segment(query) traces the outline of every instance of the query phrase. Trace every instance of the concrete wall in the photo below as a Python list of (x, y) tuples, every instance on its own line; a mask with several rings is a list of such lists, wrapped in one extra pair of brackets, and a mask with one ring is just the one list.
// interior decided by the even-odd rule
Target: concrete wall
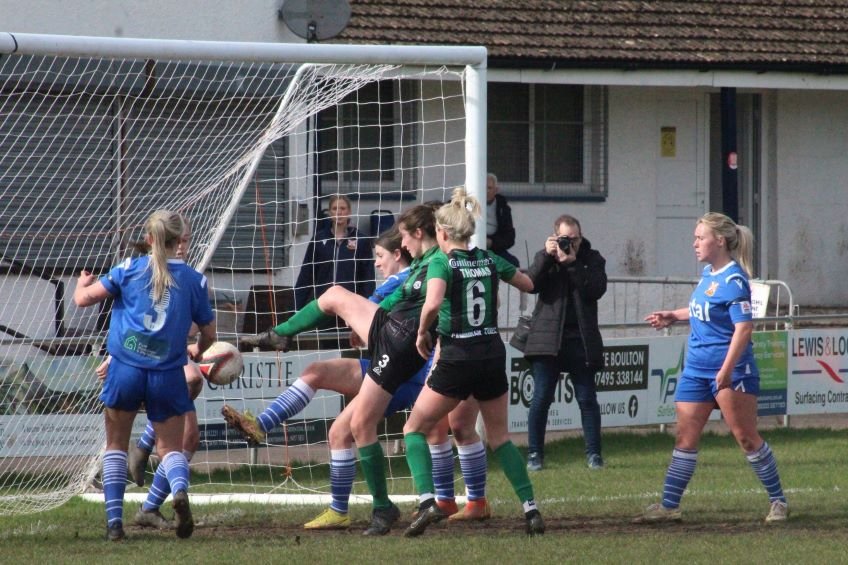
[[(848, 303), (848, 287), (843, 283), (848, 275), (848, 145), (848, 92), (797, 91), (763, 91), (765, 112), (773, 112), (763, 123), (762, 196), (764, 200), (759, 241), (768, 252), (764, 254), (759, 276), (785, 280), (792, 289), (796, 303), (809, 306), (843, 306)], [(657, 209), (669, 188), (658, 175), (658, 137), (660, 124), (671, 117), (661, 100), (703, 100), (705, 91), (638, 87), (609, 87), (609, 197), (605, 202), (511, 201), (518, 237), (514, 251), (525, 264), (525, 240), (532, 255), (551, 231), (553, 218), (562, 213), (570, 213), (581, 219), (585, 234), (606, 258), (609, 275), (695, 276), (699, 271), (693, 259), (691, 272), (668, 272), (658, 267), (663, 244), (682, 257), (692, 256), (691, 242), (695, 216), (684, 220), (676, 238), (661, 237)], [(706, 176), (694, 162), (689, 171), (693, 179)], [(707, 144), (709, 131), (698, 131), (696, 142)], [(710, 210), (709, 201), (705, 198), (700, 213)]]
[(848, 286), (844, 283), (848, 275), (848, 138), (848, 92), (785, 91), (778, 94), (777, 111), (776, 184), (777, 216), (768, 220), (776, 223), (771, 239), (776, 249), (778, 278), (787, 280), (801, 303), (835, 306), (848, 304)]
[[(513, 252), (526, 264), (525, 241), (531, 253), (540, 247), (556, 216), (567, 211), (582, 220), (586, 237), (607, 257), (609, 274), (651, 276), (697, 274), (697, 265), (669, 267), (665, 261), (670, 252), (683, 259), (690, 253), (693, 219), (710, 208), (706, 199), (663, 222), (658, 211), (671, 187), (662, 169), (669, 164), (658, 160), (659, 127), (679, 118), (681, 106), (696, 112), (693, 131), (681, 130), (679, 135), (695, 144), (695, 160), (688, 165), (674, 164), (677, 177), (687, 174), (692, 178), (690, 189), (695, 196), (706, 185), (708, 169), (700, 160), (707, 154), (709, 132), (702, 128), (707, 88), (670, 88), (613, 86), (609, 98), (609, 198), (604, 202), (541, 201), (511, 202), (519, 237)], [(764, 106), (762, 165), (763, 212), (762, 216), (763, 276), (787, 280), (800, 304), (836, 306), (848, 303), (848, 285), (844, 284), (848, 254), (847, 152), (848, 146), (848, 91), (748, 90), (763, 94)], [(124, 0), (0, 0), (3, 29), (9, 31), (87, 35), (253, 41), (300, 42), (275, 15), (282, 0), (253, 0), (249, 3), (224, 3), (217, 0), (148, 0), (143, 2)], [(462, 183), (464, 175), (457, 166), (441, 179), (440, 171), (426, 169), (421, 178), (424, 187)]]

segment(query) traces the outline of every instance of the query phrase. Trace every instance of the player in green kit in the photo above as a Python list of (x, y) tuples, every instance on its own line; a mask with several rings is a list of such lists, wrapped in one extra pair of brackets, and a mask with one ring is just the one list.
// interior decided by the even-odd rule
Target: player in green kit
[(497, 328), (497, 301), (499, 279), (523, 291), (532, 291), (533, 281), (501, 257), (482, 249), (468, 247), (480, 209), (479, 202), (460, 187), (453, 190), (452, 201), (436, 211), (436, 239), (442, 252), (432, 258), (427, 274), (426, 297), (421, 313), (416, 344), (419, 354), (426, 359), (433, 347), (431, 328), (438, 314), (439, 355), (426, 386), (420, 394), (405, 428), (406, 456), (419, 496), (419, 513), (405, 533), (406, 537), (421, 535), (428, 526), (447, 517), (435, 502), (430, 453), (426, 441), (426, 434), (462, 401), (472, 395), (479, 403), (489, 444), (524, 507), (527, 534), (544, 534), (544, 524), (534, 499), (533, 489), (522, 457), (508, 437), (507, 420), (508, 384), (505, 366), (505, 348)]

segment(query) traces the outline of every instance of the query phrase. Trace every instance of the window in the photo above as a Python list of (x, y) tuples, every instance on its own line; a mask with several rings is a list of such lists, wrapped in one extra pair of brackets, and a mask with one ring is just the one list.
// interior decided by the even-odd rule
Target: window
[[(383, 197), (394, 189), (400, 190), (402, 170), (415, 168), (415, 151), (410, 148), (416, 130), (409, 118), (414, 115), (413, 85), (397, 81), (382, 81), (368, 84), (348, 96), (338, 105), (320, 112), (317, 122), (318, 168), (323, 194), (358, 192), (362, 194), (381, 192)], [(413, 180), (417, 175), (408, 175)]]
[(488, 88), (488, 169), (497, 175), (502, 189), (507, 195), (534, 197), (578, 197), (601, 198), (606, 197), (606, 93), (604, 88), (573, 85), (502, 83), (489, 83)]

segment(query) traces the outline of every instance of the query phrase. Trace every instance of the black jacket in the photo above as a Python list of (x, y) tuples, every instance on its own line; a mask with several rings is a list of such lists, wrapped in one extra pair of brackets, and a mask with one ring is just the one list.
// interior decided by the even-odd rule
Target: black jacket
[(541, 250), (536, 254), (528, 272), (534, 283), (534, 292), (538, 295), (524, 352), (526, 357), (556, 355), (561, 347), (568, 301), (573, 300), (578, 322), (579, 331), (584, 347), (588, 366), (595, 371), (603, 367), (603, 341), (598, 325), (598, 301), (607, 290), (607, 277), (605, 271), (605, 260), (598, 251), (594, 250), (587, 239), (583, 239), (576, 261), (566, 268), (559, 264), (554, 257)]
[(508, 205), (505, 197), (499, 194), (495, 194), (496, 206), (497, 230), (493, 235), (489, 236), (491, 240), (490, 250), (499, 254), (514, 246), (516, 234), (513, 223), (510, 206)]
[(515, 244), (515, 230), (513, 224), (510, 206), (507, 203), (506, 198), (497, 193), (495, 196), (495, 215), (497, 222), (497, 230), (494, 234), (486, 236), (491, 240), (490, 250), (505, 259), (518, 268), (520, 266), (518, 258), (513, 255), (507, 250)]

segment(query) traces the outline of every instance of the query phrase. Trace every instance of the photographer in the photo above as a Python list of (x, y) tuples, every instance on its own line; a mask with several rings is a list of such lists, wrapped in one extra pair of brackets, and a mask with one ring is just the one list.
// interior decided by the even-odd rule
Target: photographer
[(534, 292), (539, 293), (524, 351), (525, 357), (531, 365), (535, 383), (533, 397), (528, 416), (528, 470), (536, 471), (542, 468), (544, 453), (544, 440), (548, 414), (561, 372), (570, 374), (580, 410), (588, 465), (592, 470), (604, 467), (601, 452), (601, 416), (596, 394), (595, 372), (603, 367), (603, 342), (598, 326), (597, 301), (606, 293), (607, 279), (605, 271), (605, 260), (583, 236), (579, 221), (570, 215), (561, 215), (554, 223), (554, 235), (547, 238), (544, 249), (537, 252), (528, 273), (536, 284)]

